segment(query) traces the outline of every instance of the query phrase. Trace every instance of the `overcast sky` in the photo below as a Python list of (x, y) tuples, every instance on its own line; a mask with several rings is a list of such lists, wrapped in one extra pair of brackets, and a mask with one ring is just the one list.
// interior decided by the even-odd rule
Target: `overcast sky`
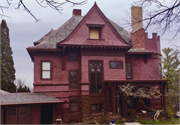
[[(38, 40), (51, 30), (51, 28), (55, 29), (56, 30), (72, 16), (72, 13), (73, 9), (81, 9), (83, 17), (86, 14), (93, 5), (95, 0), (88, 0), (87, 4), (78, 6), (72, 6), (72, 4), (66, 4), (62, 6), (63, 10), (62, 9), (62, 14), (60, 14), (56, 11), (48, 7), (49, 8), (43, 8), (38, 5), (35, 1), (36, 0), (26, 0), (24, 1), (27, 6), (36, 17), (37, 19), (41, 19), (37, 22), (35, 21), (33, 17), (21, 8), (18, 10), (13, 8), (17, 7), (17, 1), (19, 0), (13, 0), (13, 1), (9, 9), (4, 9), (4, 14), (5, 14), (11, 17), (12, 18), (6, 18), (4, 17), (0, 19), (5, 19), (9, 28), (10, 40), (10, 44), (12, 48), (13, 53), (14, 65), (16, 72), (16, 78), (20, 78), (25, 81), (27, 86), (28, 86), (33, 89), (33, 79), (34, 81), (33, 72), (33, 63), (26, 49), (28, 47), (33, 46), (33, 42), (37, 41)], [(97, 4), (106, 17), (110, 19), (119, 25), (123, 27), (125, 23), (125, 19), (130, 21), (130, 17), (126, 14), (126, 11), (130, 11), (131, 6), (134, 0), (96, 0)], [(170, 33), (168, 33), (162, 37), (161, 38), (161, 48), (168, 47), (174, 47), (173, 44), (178, 45), (180, 45), (179, 40), (175, 40), (170, 43), (167, 39), (173, 35)], [(7, 5), (5, 0), (3, 0), (3, 3), (1, 0), (1, 5), (7, 6), (5, 5)], [(125, 29), (129, 31), (130, 32), (131, 31), (130, 27)], [(153, 31), (149, 31), (150, 34)]]

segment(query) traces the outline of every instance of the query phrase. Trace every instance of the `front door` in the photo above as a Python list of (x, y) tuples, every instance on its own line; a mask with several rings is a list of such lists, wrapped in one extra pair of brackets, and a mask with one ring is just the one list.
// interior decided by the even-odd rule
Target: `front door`
[(41, 105), (41, 124), (52, 124), (53, 122), (53, 105)]
[(90, 92), (91, 94), (95, 94), (102, 93), (102, 89), (103, 77), (103, 65), (102, 61), (90, 61), (89, 64), (89, 68), (90, 84)]

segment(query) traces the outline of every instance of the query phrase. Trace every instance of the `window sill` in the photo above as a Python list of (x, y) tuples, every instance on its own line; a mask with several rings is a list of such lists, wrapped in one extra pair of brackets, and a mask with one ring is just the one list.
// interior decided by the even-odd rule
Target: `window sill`
[(92, 39), (88, 38), (87, 40), (96, 40), (105, 41), (105, 39)]
[(91, 113), (91, 115), (102, 115), (102, 112), (98, 113)]
[(88, 95), (93, 97), (94, 96), (105, 96), (105, 94), (103, 93), (101, 94), (90, 94)]

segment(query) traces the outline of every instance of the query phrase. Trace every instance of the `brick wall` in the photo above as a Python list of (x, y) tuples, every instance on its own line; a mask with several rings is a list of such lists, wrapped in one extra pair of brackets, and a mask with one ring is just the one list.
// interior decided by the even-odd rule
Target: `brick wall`
[(68, 113), (64, 113), (63, 116), (62, 122), (63, 121), (62, 123), (65, 124), (70, 124), (75, 122), (80, 123), (81, 121), (81, 112), (66, 112)]
[(133, 33), (131, 33), (131, 42), (133, 46), (133, 49), (145, 49), (145, 42), (144, 33), (144, 29), (142, 28), (137, 31)]
[(95, 113), (91, 114), (90, 109), (90, 105), (93, 104), (103, 104), (103, 111), (106, 112), (107, 110), (107, 101), (106, 97), (102, 96), (82, 96), (82, 121), (84, 123), (92, 121), (92, 122), (97, 121), (97, 122), (102, 124), (103, 123), (107, 123), (106, 118), (106, 113)]

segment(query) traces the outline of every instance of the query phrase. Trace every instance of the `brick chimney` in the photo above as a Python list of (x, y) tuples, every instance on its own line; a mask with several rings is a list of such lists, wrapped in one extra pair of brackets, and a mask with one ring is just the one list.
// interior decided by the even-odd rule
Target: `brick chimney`
[(131, 17), (132, 27), (131, 38), (131, 42), (133, 46), (133, 49), (143, 49), (144, 51), (145, 47), (145, 44), (144, 31), (142, 19), (142, 7), (140, 7), (132, 6), (131, 9)]
[(72, 17), (73, 16), (81, 16), (81, 9), (73, 9)]

